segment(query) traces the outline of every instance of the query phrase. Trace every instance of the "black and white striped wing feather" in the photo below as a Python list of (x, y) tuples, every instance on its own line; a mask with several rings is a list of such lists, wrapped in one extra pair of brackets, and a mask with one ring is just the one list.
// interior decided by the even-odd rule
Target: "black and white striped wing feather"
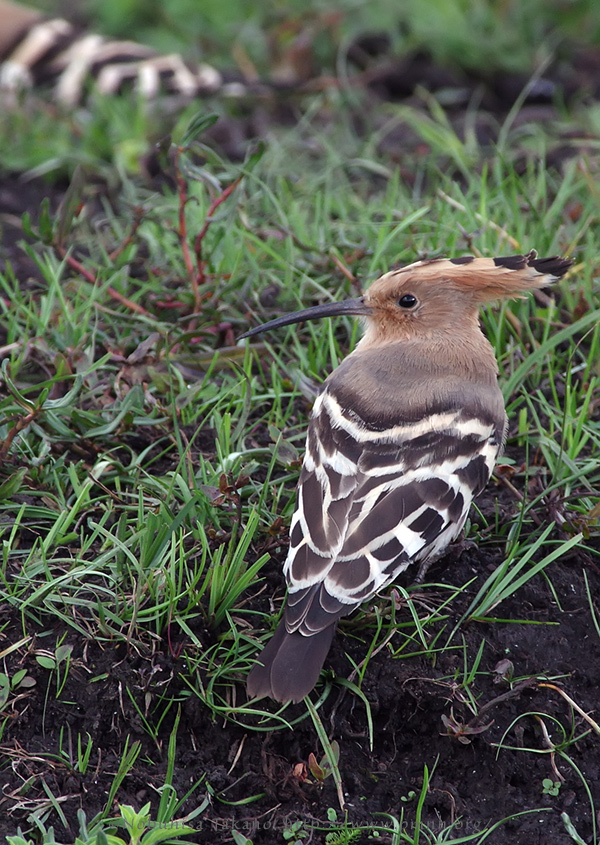
[(384, 431), (371, 429), (342, 407), (327, 389), (317, 399), (311, 421), (296, 510), (290, 529), (290, 548), (284, 569), (289, 587), (284, 627), (311, 636), (326, 628), (391, 581), (410, 564), (435, 559), (461, 531), (472, 500), (487, 483), (505, 435), (497, 420), (476, 418), (463, 409), (431, 414), (415, 423), (395, 426)]

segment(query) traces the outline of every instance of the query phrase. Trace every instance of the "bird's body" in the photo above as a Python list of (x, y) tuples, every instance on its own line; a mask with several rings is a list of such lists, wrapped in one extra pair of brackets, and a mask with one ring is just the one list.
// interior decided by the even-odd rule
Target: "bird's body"
[(250, 696), (268, 695), (280, 701), (298, 701), (314, 687), (331, 643), (338, 619), (372, 596), (412, 564), (431, 564), (461, 531), (473, 499), (486, 485), (504, 441), (507, 423), (494, 352), (479, 327), (478, 308), (484, 302), (540, 287), (566, 272), (571, 262), (560, 258), (538, 259), (532, 254), (502, 259), (442, 259), (420, 262), (382, 276), (362, 298), (313, 309), (276, 320), (251, 332), (335, 313), (360, 313), (367, 318), (366, 333), (356, 348), (324, 382), (314, 406), (309, 427), (296, 509), (291, 523), (289, 552), (284, 568), (289, 591), (282, 621), (247, 678)]

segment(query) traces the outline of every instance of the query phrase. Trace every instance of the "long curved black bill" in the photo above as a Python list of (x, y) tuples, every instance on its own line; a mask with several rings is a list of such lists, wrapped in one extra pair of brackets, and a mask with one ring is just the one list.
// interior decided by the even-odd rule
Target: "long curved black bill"
[(321, 319), (325, 317), (332, 317), (346, 315), (367, 316), (372, 314), (372, 309), (364, 303), (364, 297), (337, 302), (327, 303), (284, 315), (252, 329), (240, 335), (239, 339), (250, 337), (277, 328), (305, 321)]

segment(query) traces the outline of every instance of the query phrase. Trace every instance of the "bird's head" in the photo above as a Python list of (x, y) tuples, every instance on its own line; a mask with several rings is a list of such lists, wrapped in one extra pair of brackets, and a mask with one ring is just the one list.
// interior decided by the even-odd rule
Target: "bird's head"
[(361, 345), (365, 347), (409, 338), (417, 335), (421, 337), (434, 336), (441, 332), (455, 332), (464, 327), (476, 325), (479, 308), (482, 304), (501, 299), (518, 297), (527, 291), (544, 287), (565, 273), (572, 264), (571, 260), (558, 257), (539, 259), (533, 250), (529, 254), (498, 258), (474, 258), (469, 256), (455, 259), (436, 259), (420, 261), (400, 269), (391, 271), (376, 280), (362, 297), (317, 306), (282, 316), (247, 332), (241, 337), (248, 337), (276, 328), (304, 321), (343, 315), (356, 315), (366, 319), (366, 330)]

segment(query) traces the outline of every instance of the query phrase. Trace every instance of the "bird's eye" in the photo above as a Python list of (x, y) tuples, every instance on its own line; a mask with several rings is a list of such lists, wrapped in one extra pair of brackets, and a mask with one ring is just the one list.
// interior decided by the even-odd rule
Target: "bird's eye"
[(407, 293), (402, 296), (398, 301), (399, 306), (404, 309), (412, 309), (417, 305), (418, 301), (416, 297), (412, 294)]

